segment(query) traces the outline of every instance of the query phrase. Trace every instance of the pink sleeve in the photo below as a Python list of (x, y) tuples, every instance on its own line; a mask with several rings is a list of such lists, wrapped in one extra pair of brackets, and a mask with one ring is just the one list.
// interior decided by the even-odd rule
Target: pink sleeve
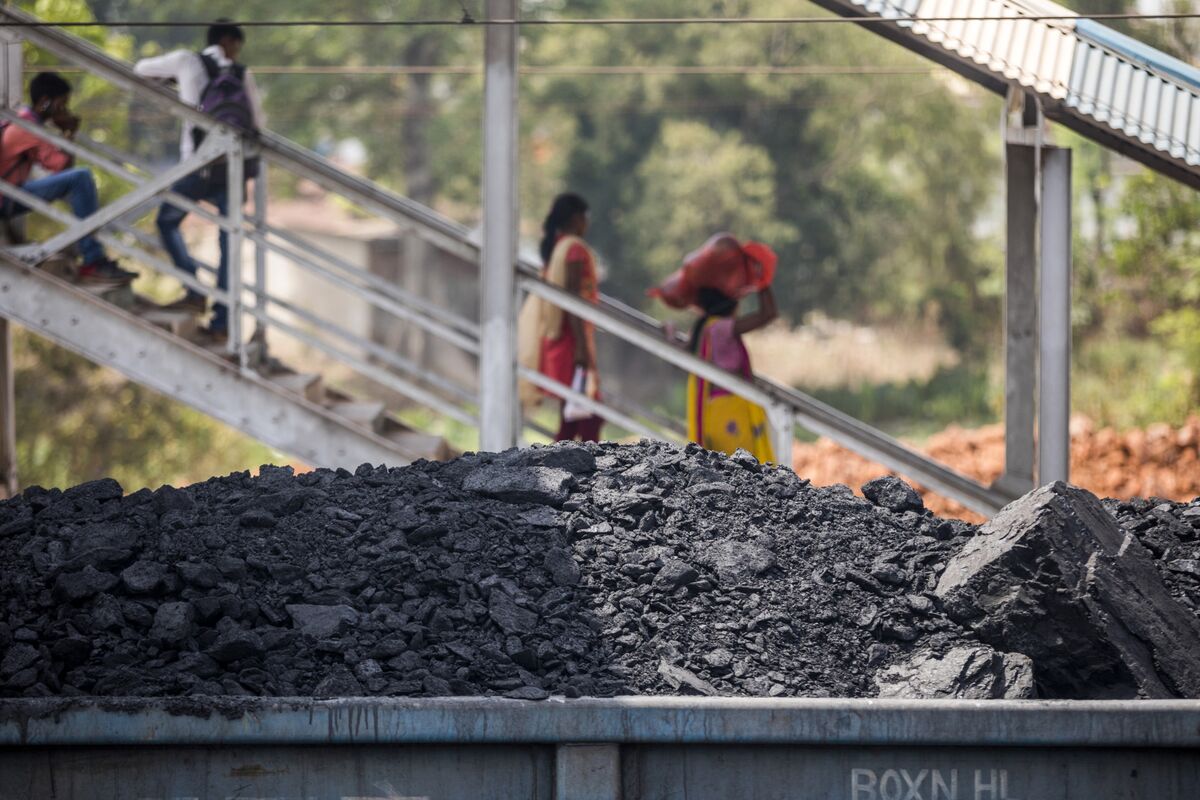
[(745, 351), (736, 334), (734, 317), (720, 318), (709, 325), (708, 332), (710, 361), (716, 365), (728, 370), (736, 372), (743, 372), (745, 365)]

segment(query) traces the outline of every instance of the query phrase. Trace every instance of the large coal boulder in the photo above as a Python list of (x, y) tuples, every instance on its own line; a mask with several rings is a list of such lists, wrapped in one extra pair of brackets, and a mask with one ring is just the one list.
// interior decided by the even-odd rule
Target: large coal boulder
[(876, 680), (881, 698), (932, 699), (1028, 699), (1035, 696), (1033, 665), (1030, 659), (1020, 654), (1000, 653), (985, 645), (960, 645), (942, 653), (922, 651), (877, 673)]
[(1040, 691), (1044, 696), (1072, 698), (1137, 696), (1156, 697), (1195, 697), (1200, 695), (1200, 620), (1170, 595), (1148, 551), (1104, 509), (1099, 500), (1084, 490), (1058, 482), (1032, 492), (1007, 506), (981, 529), (948, 564), (935, 590), (951, 617), (972, 629), (983, 641), (1032, 658)]

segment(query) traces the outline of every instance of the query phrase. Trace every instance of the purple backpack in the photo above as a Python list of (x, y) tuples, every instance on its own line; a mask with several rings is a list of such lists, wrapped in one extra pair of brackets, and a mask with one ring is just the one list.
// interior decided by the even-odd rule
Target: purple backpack
[[(220, 122), (236, 130), (252, 132), (256, 130), (253, 112), (245, 83), (246, 69), (244, 65), (235, 63), (223, 68), (211, 57), (201, 52), (200, 56), (208, 77), (208, 82), (201, 94), (199, 110), (210, 115)], [(247, 159), (245, 163), (245, 178), (256, 177), (258, 170), (257, 159)], [(194, 144), (198, 147), (207, 132), (197, 127), (192, 132)], [(213, 170), (213, 178), (217, 179), (225, 173), (225, 169)]]

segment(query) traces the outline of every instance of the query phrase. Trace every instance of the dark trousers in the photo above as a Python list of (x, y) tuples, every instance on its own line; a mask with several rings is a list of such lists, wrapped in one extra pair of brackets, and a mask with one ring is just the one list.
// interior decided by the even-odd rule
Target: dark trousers
[(561, 418), (561, 408), (560, 410), (560, 427), (554, 441), (571, 441), (578, 440), (588, 442), (598, 442), (604, 421), (600, 416), (592, 416), (576, 421), (568, 421)]
[[(193, 276), (197, 274), (197, 266), (190, 256), (179, 227), (188, 212), (165, 201), (160, 208), (156, 220), (164, 248), (170, 256), (176, 267)], [(225, 185), (213, 186), (203, 173), (193, 173), (176, 182), (172, 187), (173, 191), (193, 201), (205, 201), (214, 205), (222, 216), (226, 215), (228, 208), (228, 189)], [(217, 287), (222, 290), (228, 290), (228, 235), (222, 228), (219, 235), (220, 257), (217, 278)], [(227, 326), (227, 305), (215, 303), (211, 327), (215, 331), (225, 330)], [(195, 294), (194, 290), (188, 289), (189, 294)]]

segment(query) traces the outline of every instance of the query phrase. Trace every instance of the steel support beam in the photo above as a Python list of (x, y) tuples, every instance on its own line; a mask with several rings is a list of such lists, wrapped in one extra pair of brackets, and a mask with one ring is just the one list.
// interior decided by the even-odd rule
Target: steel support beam
[(774, 451), (775, 463), (790, 467), (793, 465), (792, 452), (794, 441), (796, 416), (791, 407), (783, 403), (776, 402), (766, 407), (766, 411), (770, 428), (772, 447)]
[(1010, 142), (1006, 145), (1007, 221), (1006, 279), (1004, 305), (1005, 406), (1004, 411), (1005, 443), (1005, 471), (999, 483), (1014, 494), (1024, 493), (1034, 487), (1036, 378), (1037, 372), (1037, 259), (1038, 200), (1037, 195), (1038, 147)]
[(244, 178), (244, 150), (240, 139), (233, 139), (226, 146), (228, 217), (233, 227), (227, 234), (227, 270), (230, 299), (227, 322), (229, 352), (237, 356), (240, 366), (244, 369), (248, 368), (247, 354), (243, 334), (243, 298), (242, 294), (243, 276), (242, 264), (243, 260), (245, 187)]
[[(517, 31), (516, 25), (490, 25), (485, 31), (485, 56), (483, 188), (483, 240), (481, 267), (480, 449), (486, 451), (500, 451), (516, 445), (517, 438), (515, 267), (518, 223), (517, 174)], [(517, 18), (517, 0), (486, 0), (486, 13), (489, 20)]]
[(1038, 471), (1036, 481), (1040, 484), (1069, 480), (1070, 444), (1069, 418), (1070, 414), (1072, 230), (1071, 197), (1071, 153), (1069, 149), (1048, 147), (1043, 149), (1039, 291)]
[(7, 108), (16, 109), (22, 104), (24, 90), (23, 83), (23, 57), (22, 40), (18, 32), (12, 29), (0, 29), (0, 104)]
[[(267, 173), (267, 166), (264, 161), (260, 166), (258, 175), (254, 178), (253, 195), (253, 224), (255, 233), (263, 236), (267, 220), (269, 191)], [(267, 299), (269, 295), (267, 281), (267, 271), (268, 249), (259, 238), (254, 240), (255, 282), (254, 286), (255, 300), (255, 309), (267, 314)], [(266, 326), (260, 322), (253, 337), (261, 342), (263, 358), (267, 357)]]
[(13, 354), (12, 345), (12, 327), (7, 319), (0, 318), (0, 499), (5, 499), (15, 496), (19, 489), (16, 450), (16, 419)]

